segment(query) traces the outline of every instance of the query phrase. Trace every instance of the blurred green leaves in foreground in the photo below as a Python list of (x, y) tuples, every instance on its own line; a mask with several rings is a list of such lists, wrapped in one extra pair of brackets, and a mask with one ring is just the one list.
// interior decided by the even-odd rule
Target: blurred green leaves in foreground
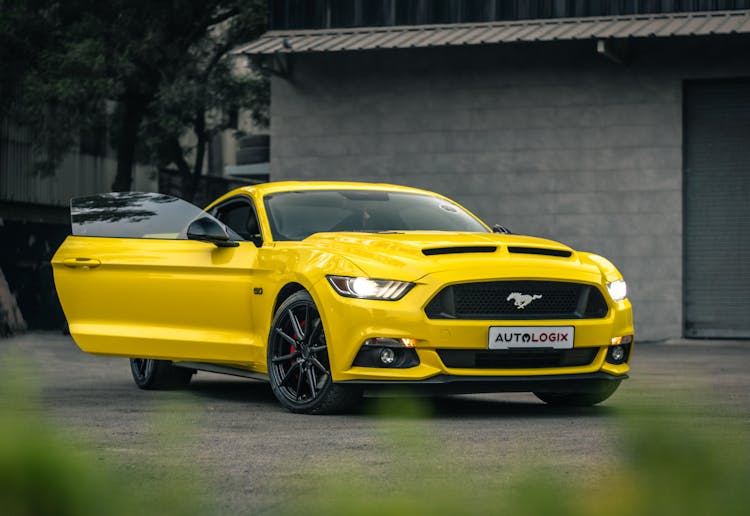
[[(119, 469), (115, 458), (92, 447), (77, 437), (61, 433), (49, 422), (41, 418), (36, 386), (19, 383), (9, 372), (27, 367), (22, 361), (0, 361), (5, 375), (0, 381), (0, 514), (11, 516), (127, 516), (142, 514), (158, 514), (162, 516), (207, 514), (207, 502), (193, 491), (193, 480), (187, 481), (179, 466), (170, 458), (166, 459), (158, 453), (162, 444), (157, 438), (143, 451), (144, 460), (141, 468)], [(174, 426), (173, 421), (161, 420), (154, 423), (163, 430), (170, 430), (180, 438), (186, 438), (185, 434)]]
[[(446, 514), (569, 515), (746, 515), (750, 506), (750, 456), (747, 424), (728, 426), (719, 417), (685, 412), (678, 406), (664, 406), (657, 412), (619, 406), (613, 415), (607, 415), (613, 429), (612, 462), (584, 475), (556, 470), (553, 452), (543, 461), (521, 452), (512, 463), (501, 465), (507, 474), (495, 484), (480, 480), (474, 465), (451, 453), (451, 443), (435, 440), (429, 406), (416, 399), (404, 398), (398, 401), (382, 401), (372, 417), (375, 436), (385, 450), (382, 465), (365, 467), (357, 461), (357, 451), (332, 451), (331, 458), (312, 461), (316, 465), (293, 471), (278, 470), (278, 498), (282, 505), (270, 505), (267, 514), (382, 515)], [(55, 431), (49, 423), (41, 420), (34, 400), (23, 394), (30, 388), (2, 381), (0, 401), (0, 507), (3, 514), (16, 516), (53, 514), (57, 515), (214, 514), (206, 498), (219, 501), (223, 494), (217, 489), (199, 498), (194, 487), (200, 480), (185, 481), (186, 475), (192, 475), (189, 457), (168, 460), (164, 467), (167, 443), (154, 443), (151, 455), (146, 454), (142, 471), (118, 469), (116, 457), (86, 449), (84, 443)], [(576, 416), (585, 424), (588, 419), (579, 412), (570, 414), (570, 432), (576, 432)], [(191, 439), (184, 432), (166, 433), (178, 439)], [(301, 431), (308, 417), (299, 416)], [(523, 447), (523, 435), (513, 445)]]
[[(721, 418), (710, 415), (684, 412), (684, 404), (663, 405), (656, 410), (639, 407), (618, 407), (616, 415), (607, 415), (614, 429), (611, 461), (582, 474), (570, 474), (569, 467), (555, 465), (555, 449), (541, 460), (538, 453), (523, 454), (525, 440), (532, 436), (518, 436), (517, 443), (507, 443), (521, 448), (521, 458), (502, 465), (503, 457), (496, 457), (505, 473), (495, 483), (489, 482), (452, 447), (452, 442), (437, 443), (429, 437), (433, 435), (427, 407), (417, 400), (406, 398), (381, 411), (380, 434), (392, 452), (390, 470), (369, 472), (346, 461), (322, 466), (315, 479), (312, 494), (304, 497), (305, 503), (287, 506), (287, 514), (365, 515), (476, 514), (583, 516), (605, 514), (609, 516), (638, 516), (746, 515), (750, 509), (750, 435), (746, 424), (729, 426)], [(585, 425), (590, 415), (605, 408), (571, 409), (569, 430), (577, 432), (576, 417)], [(551, 407), (552, 417), (559, 417), (561, 413)], [(507, 422), (499, 416), (497, 425)]]

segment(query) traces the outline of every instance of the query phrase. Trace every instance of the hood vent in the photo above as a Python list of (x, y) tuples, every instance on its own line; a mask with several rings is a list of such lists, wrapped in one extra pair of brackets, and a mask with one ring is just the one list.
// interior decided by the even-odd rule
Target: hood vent
[(448, 247), (424, 249), (422, 251), (423, 254), (429, 256), (435, 255), (452, 254), (482, 253), (492, 253), (496, 251), (497, 247), (495, 246), (462, 246), (460, 247)]
[(522, 254), (528, 254), (549, 256), (564, 257), (566, 258), (571, 256), (572, 252), (570, 251), (558, 249), (541, 248), (525, 247), (509, 246), (507, 250), (511, 253)]

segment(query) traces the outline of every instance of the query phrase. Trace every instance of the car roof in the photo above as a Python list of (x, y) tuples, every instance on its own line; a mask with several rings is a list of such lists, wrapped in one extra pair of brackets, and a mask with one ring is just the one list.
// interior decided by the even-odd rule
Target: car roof
[(271, 182), (241, 187), (233, 190), (222, 196), (212, 203), (212, 205), (225, 200), (231, 197), (242, 194), (253, 196), (264, 196), (275, 193), (295, 191), (346, 190), (376, 190), (433, 195), (440, 195), (429, 191), (416, 188), (397, 185), (381, 183), (353, 182), (334, 181), (285, 181), (281, 182)]

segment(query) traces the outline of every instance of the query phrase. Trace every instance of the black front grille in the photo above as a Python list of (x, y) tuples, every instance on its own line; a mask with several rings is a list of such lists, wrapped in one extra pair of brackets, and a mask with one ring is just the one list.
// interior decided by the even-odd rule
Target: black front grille
[(598, 346), (593, 348), (553, 349), (542, 349), (486, 350), (460, 349), (437, 349), (438, 354), (446, 367), (453, 368), (511, 369), (523, 369), (584, 366), (592, 363), (599, 350)]
[(563, 282), (539, 281), (498, 281), (459, 284), (447, 287), (431, 300), (424, 310), (427, 316), (432, 319), (522, 320), (537, 319), (558, 319), (601, 318), (606, 316), (608, 310), (606, 302), (601, 292), (595, 287), (583, 284)]

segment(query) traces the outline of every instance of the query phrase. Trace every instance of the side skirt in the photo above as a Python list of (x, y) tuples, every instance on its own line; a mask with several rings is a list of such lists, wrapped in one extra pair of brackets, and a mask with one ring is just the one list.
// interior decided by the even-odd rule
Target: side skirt
[(188, 362), (179, 361), (181, 362), (173, 362), (172, 366), (182, 368), (198, 370), (241, 377), (267, 382), (269, 381), (268, 375), (245, 370), (244, 369), (210, 363)]

